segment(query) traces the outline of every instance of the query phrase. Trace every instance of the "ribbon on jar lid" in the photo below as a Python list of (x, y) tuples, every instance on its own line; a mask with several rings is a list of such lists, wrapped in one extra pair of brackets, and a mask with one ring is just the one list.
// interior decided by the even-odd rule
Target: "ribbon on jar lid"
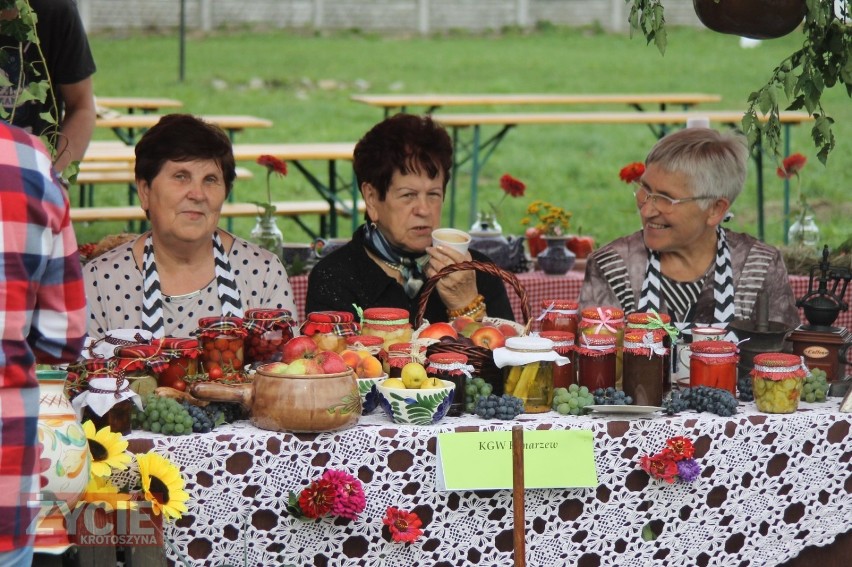
[(608, 310), (604, 311), (602, 307), (595, 308), (599, 318), (598, 320), (584, 318), (583, 321), (590, 323), (596, 323), (597, 325), (593, 334), (600, 334), (601, 330), (605, 329), (609, 332), (615, 334), (618, 330), (609, 323), (615, 323), (622, 320), (622, 318), (613, 317), (611, 311)]
[(653, 355), (663, 356), (667, 354), (668, 350), (661, 341), (656, 341), (652, 332), (648, 332), (643, 335), (641, 343), (629, 341), (624, 340), (623, 349), (638, 349), (642, 348), (648, 350), (648, 358), (651, 359)]
[(439, 371), (460, 371), (468, 378), (472, 378), (472, 372), (475, 370), (473, 366), (461, 362), (445, 363), (438, 363), (429, 361), (428, 366), (430, 368)]
[(563, 315), (577, 315), (577, 309), (555, 309), (556, 302), (551, 302), (550, 305), (543, 310), (539, 317), (536, 318), (536, 321), (542, 321), (549, 313), (553, 313)]
[(670, 323), (665, 323), (662, 319), (660, 315), (655, 309), (652, 308), (647, 311), (652, 315), (649, 316), (648, 321), (643, 327), (651, 330), (660, 329), (666, 332), (670, 338), (672, 342), (675, 342), (680, 334), (678, 328)]

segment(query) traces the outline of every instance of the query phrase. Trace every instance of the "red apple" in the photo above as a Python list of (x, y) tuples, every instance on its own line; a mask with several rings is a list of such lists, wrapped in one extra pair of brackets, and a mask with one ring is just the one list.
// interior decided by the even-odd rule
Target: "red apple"
[(290, 340), (283, 346), (282, 353), (282, 361), (288, 364), (300, 358), (312, 358), (318, 353), (318, 348), (315, 342), (310, 337), (304, 336), (299, 336)]
[(471, 317), (465, 316), (459, 316), (453, 320), (451, 324), (454, 329), (459, 332), (463, 331), (468, 324), (476, 322)]
[(546, 248), (546, 243), (541, 234), (541, 231), (535, 227), (530, 227), (526, 229), (525, 234), (529, 248), (530, 256), (534, 258), (542, 251)]
[(516, 328), (512, 325), (504, 323), (503, 324), (497, 325), (497, 329), (503, 334), (505, 338), (516, 336), (518, 335)]
[(335, 374), (347, 371), (349, 367), (344, 360), (342, 356), (332, 351), (323, 351), (318, 353), (314, 359), (321, 368), (324, 374)]
[(589, 236), (573, 236), (567, 240), (566, 244), (567, 248), (573, 252), (578, 259), (586, 258), (594, 249), (594, 239)]
[(493, 350), (503, 346), (505, 342), (505, 336), (495, 327), (487, 326), (483, 326), (472, 333), (470, 337), (474, 344), (475, 345)]
[(458, 338), (458, 332), (453, 326), (448, 323), (442, 322), (438, 322), (429, 325), (421, 331), (419, 338), (427, 338), (440, 340), (442, 337), (447, 336), (454, 338)]

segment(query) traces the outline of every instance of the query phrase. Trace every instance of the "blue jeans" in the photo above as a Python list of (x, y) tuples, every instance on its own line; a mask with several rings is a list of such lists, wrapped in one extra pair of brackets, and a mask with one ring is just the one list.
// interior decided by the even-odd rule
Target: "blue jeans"
[(4, 567), (31, 567), (33, 558), (33, 547), (25, 547), (6, 552), (0, 553), (0, 564)]

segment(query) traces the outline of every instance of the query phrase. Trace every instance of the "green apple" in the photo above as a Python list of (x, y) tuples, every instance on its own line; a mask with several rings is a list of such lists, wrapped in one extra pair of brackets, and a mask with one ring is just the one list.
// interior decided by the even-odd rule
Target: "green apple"
[(397, 378), (389, 378), (381, 382), (382, 386), (385, 387), (395, 389), (407, 389), (404, 383), (401, 379)]
[(416, 362), (411, 362), (404, 366), (401, 372), (401, 379), (406, 388), (415, 389), (420, 388), (422, 384), (428, 377), (425, 368), (420, 364)]
[(434, 377), (430, 377), (423, 381), (419, 389), (443, 389), (445, 386), (442, 380), (438, 378)]

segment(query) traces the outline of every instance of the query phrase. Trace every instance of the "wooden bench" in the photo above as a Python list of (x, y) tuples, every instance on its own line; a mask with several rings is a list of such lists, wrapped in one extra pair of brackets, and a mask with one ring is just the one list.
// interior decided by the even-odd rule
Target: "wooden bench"
[(182, 107), (183, 103), (179, 100), (168, 98), (142, 97), (104, 97), (96, 96), (95, 100), (96, 104), (96, 108), (101, 109), (123, 109), (129, 114), (133, 114), (136, 110), (140, 110), (145, 113), (155, 111), (164, 108), (169, 108), (174, 109)]
[[(138, 134), (157, 124), (163, 116), (156, 114), (115, 114), (110, 113), (96, 118), (95, 126), (99, 128), (110, 128), (120, 140), (129, 145), (135, 144)], [(232, 143), (236, 132), (250, 128), (270, 128), (273, 124), (271, 120), (248, 115), (206, 115), (199, 117), (205, 121), (218, 126), (229, 133)]]

